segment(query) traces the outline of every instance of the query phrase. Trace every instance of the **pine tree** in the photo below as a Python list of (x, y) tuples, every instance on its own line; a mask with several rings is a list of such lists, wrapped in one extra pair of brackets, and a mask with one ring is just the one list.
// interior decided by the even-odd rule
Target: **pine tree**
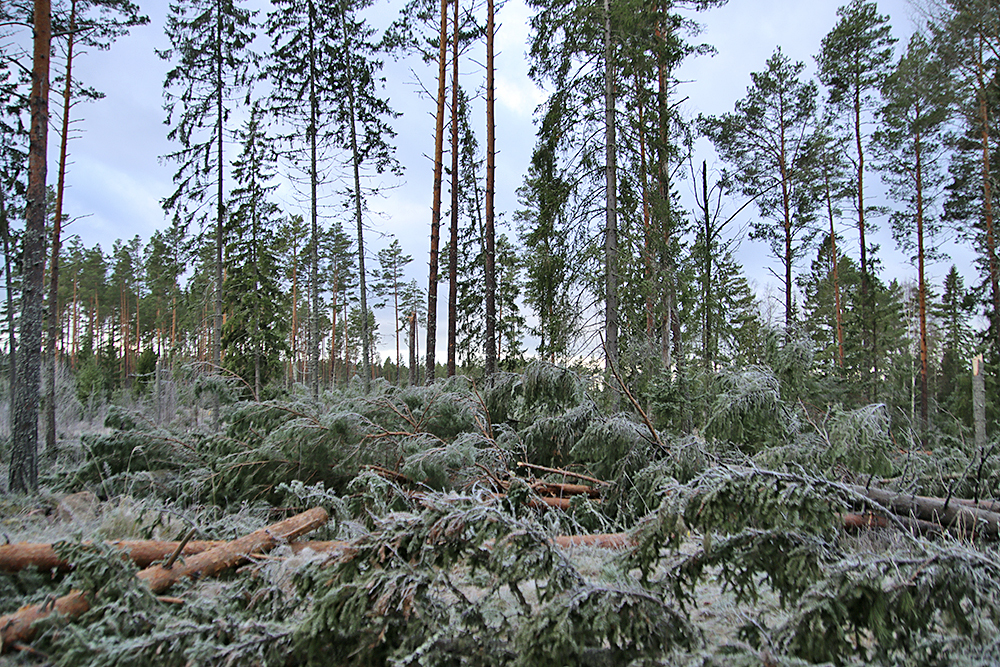
[(868, 384), (870, 393), (879, 367), (874, 363), (879, 343), (873, 336), (871, 321), (872, 305), (869, 299), (872, 289), (866, 234), (874, 230), (866, 218), (872, 207), (866, 203), (865, 177), (866, 169), (865, 158), (870, 149), (871, 135), (866, 130), (877, 110), (879, 89), (891, 70), (895, 39), (891, 36), (888, 17), (879, 14), (876, 3), (868, 0), (854, 0), (838, 9), (839, 22), (823, 39), (820, 53), (817, 58), (819, 79), (827, 87), (829, 102), (838, 115), (838, 145), (849, 147), (848, 154), (853, 167), (854, 208), (859, 236), (860, 266), (862, 280), (860, 305), (862, 321), (866, 323), (862, 332), (870, 356), (867, 368), (873, 380)]
[[(66, 28), (66, 59), (63, 77), (63, 94), (55, 209), (51, 234), (52, 238), (49, 269), (48, 316), (46, 343), (46, 389), (45, 406), (46, 448), (50, 455), (54, 455), (56, 446), (56, 340), (59, 334), (59, 259), (67, 158), (71, 109), (75, 98), (95, 98), (101, 95), (91, 90), (75, 90), (72, 72), (75, 47), (107, 49), (116, 38), (127, 33), (131, 27), (148, 24), (148, 17), (140, 15), (138, 6), (126, 0), (70, 0), (70, 14)], [(93, 18), (90, 12), (99, 12), (99, 17)], [(112, 18), (113, 13), (121, 14), (120, 18)]]
[[(222, 293), (225, 234), (225, 145), (230, 102), (243, 96), (249, 83), (250, 67), (253, 60), (249, 46), (253, 38), (252, 13), (240, 6), (239, 0), (187, 0), (171, 6), (166, 25), (166, 32), (172, 47), (159, 55), (173, 64), (164, 81), (165, 106), (168, 112), (169, 139), (180, 143), (180, 148), (165, 157), (179, 166), (173, 178), (177, 189), (163, 201), (165, 210), (173, 211), (183, 219), (197, 220), (203, 228), (215, 226), (214, 318), (212, 341), (212, 363), (216, 369), (221, 368)], [(213, 409), (213, 420), (218, 424), (218, 399)], [(214, 220), (209, 204), (214, 201)]]
[(979, 268), (988, 292), (985, 296), (990, 326), (987, 333), (995, 354), (1000, 353), (1000, 260), (998, 246), (996, 195), (996, 179), (1000, 166), (995, 147), (1000, 133), (1000, 87), (996, 72), (997, 51), (1000, 47), (1000, 18), (994, 3), (983, 0), (969, 2), (950, 2), (943, 13), (931, 27), (935, 34), (937, 48), (950, 65), (955, 87), (956, 106), (963, 129), (954, 138), (949, 195), (944, 205), (945, 219), (956, 224), (961, 234), (977, 247)]
[(38, 483), (37, 451), (43, 304), (43, 280), (46, 206), (45, 193), (47, 152), (49, 72), (52, 33), (50, 0), (35, 0), (33, 18), (33, 55), (31, 73), (29, 151), (28, 183), (26, 192), (25, 229), (23, 245), (23, 263), (24, 269), (16, 387), (8, 488), (12, 491), (34, 491)]
[(713, 142), (724, 159), (733, 166), (735, 180), (744, 195), (754, 199), (764, 220), (754, 223), (752, 237), (766, 241), (775, 257), (780, 261), (783, 271), (778, 277), (785, 291), (785, 327), (790, 328), (795, 318), (793, 300), (793, 269), (808, 247), (814, 235), (811, 225), (816, 205), (812, 134), (815, 124), (816, 84), (800, 80), (805, 65), (790, 61), (779, 48), (768, 61), (766, 71), (752, 73), (753, 84), (748, 87), (747, 96), (737, 102), (735, 111), (719, 117), (702, 117), (700, 126)]
[(405, 327), (405, 323), (401, 318), (401, 290), (403, 286), (402, 280), (405, 272), (405, 267), (413, 261), (412, 255), (404, 254), (398, 239), (393, 239), (392, 244), (378, 252), (379, 270), (377, 276), (378, 282), (373, 286), (373, 290), (377, 296), (386, 298), (391, 297), (393, 306), (393, 317), (395, 336), (397, 377), (396, 382), (397, 386), (401, 386), (401, 363), (399, 333)]
[[(395, 135), (388, 121), (395, 115), (384, 98), (379, 96), (379, 89), (385, 82), (378, 77), (383, 63), (377, 58), (379, 46), (370, 41), (374, 33), (356, 14), (370, 4), (370, 0), (358, 0), (352, 5), (343, 0), (340, 9), (341, 40), (338, 57), (334, 59), (335, 69), (328, 73), (335, 88), (347, 93), (347, 106), (342, 103), (334, 116), (338, 144), (349, 152), (353, 183), (351, 198), (357, 233), (358, 270), (361, 313), (368, 313), (364, 241), (364, 196), (360, 177), (363, 170), (372, 169), (377, 173), (401, 173), (394, 156), (394, 149), (389, 142)], [(374, 332), (367, 330), (369, 317), (358, 317), (361, 328), (363, 387), (368, 391), (371, 375), (372, 341), (376, 340)]]
[(925, 437), (929, 418), (929, 372), (927, 314), (927, 285), (925, 264), (930, 251), (927, 243), (937, 230), (934, 204), (936, 191), (941, 182), (940, 167), (945, 151), (943, 141), (951, 101), (950, 78), (944, 64), (935, 56), (931, 44), (918, 32), (909, 41), (907, 50), (883, 85), (882, 95), (885, 102), (880, 112), (881, 128), (875, 136), (879, 145), (881, 166), (893, 198), (906, 207), (892, 215), (893, 236), (902, 248), (913, 253), (918, 273), (918, 293), (921, 391), (920, 406), (921, 427)]

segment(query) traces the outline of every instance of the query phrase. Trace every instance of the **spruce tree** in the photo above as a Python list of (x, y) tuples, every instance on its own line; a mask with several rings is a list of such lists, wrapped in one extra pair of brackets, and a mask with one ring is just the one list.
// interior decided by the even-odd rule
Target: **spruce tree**
[[(164, 157), (178, 165), (174, 180), (176, 190), (163, 201), (165, 210), (199, 223), (202, 228), (214, 227), (215, 268), (214, 275), (214, 321), (212, 329), (211, 362), (215, 369), (221, 369), (221, 343), (223, 300), (222, 290), (225, 236), (226, 172), (225, 147), (232, 102), (245, 98), (253, 61), (249, 46), (254, 36), (251, 12), (240, 5), (239, 0), (184, 0), (171, 4), (165, 28), (172, 47), (159, 55), (173, 64), (164, 81), (164, 99), (167, 112), (168, 138), (179, 143), (180, 148)], [(216, 425), (218, 420), (218, 399), (212, 413)]]
[(342, 8), (339, 3), (318, 2), (314, 0), (276, 0), (267, 18), (266, 31), (273, 41), (265, 71), (273, 86), (268, 102), (269, 110), (292, 130), (285, 137), (290, 149), (289, 156), (294, 164), (307, 174), (309, 195), (308, 220), (311, 252), (305, 263), (308, 271), (308, 310), (310, 314), (306, 339), (307, 380), (314, 397), (318, 397), (320, 382), (319, 366), (321, 334), (320, 329), (321, 300), (320, 293), (320, 239), (323, 233), (320, 223), (319, 194), (324, 169), (329, 167), (328, 152), (336, 140), (331, 124), (337, 111), (345, 102), (339, 81), (330, 74), (343, 66), (336, 47), (344, 38), (341, 23)]
[(275, 231), (279, 214), (277, 205), (270, 201), (270, 195), (277, 186), (272, 183), (275, 173), (276, 154), (261, 122), (259, 107), (254, 105), (250, 117), (235, 134), (243, 149), (233, 164), (232, 175), (236, 185), (231, 194), (228, 228), (227, 269), (224, 285), (227, 319), (224, 325), (222, 343), (226, 353), (225, 366), (243, 379), (246, 385), (253, 388), (253, 398), (260, 401), (263, 389), (280, 371), (282, 354), (287, 352), (286, 336), (289, 321), (287, 299), (277, 280), (279, 273), (279, 255), (282, 249)]

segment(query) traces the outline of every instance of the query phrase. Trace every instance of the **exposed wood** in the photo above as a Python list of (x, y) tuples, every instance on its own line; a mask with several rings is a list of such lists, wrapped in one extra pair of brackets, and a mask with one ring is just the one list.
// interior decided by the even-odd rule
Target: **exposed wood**
[[(321, 508), (315, 508), (232, 541), (222, 543), (187, 560), (182, 565), (167, 569), (158, 565), (149, 567), (139, 572), (136, 576), (147, 585), (154, 594), (162, 592), (181, 579), (191, 577), (213, 576), (242, 562), (255, 553), (269, 550), (284, 541), (290, 541), (325, 524), (328, 518), (327, 512)], [(89, 610), (90, 604), (87, 592), (75, 590), (64, 596), (38, 604), (26, 606), (13, 613), (0, 617), (0, 651), (8, 650), (16, 645), (31, 641), (34, 634), (33, 622), (57, 612), (69, 617), (79, 616)]]
[(182, 564), (168, 569), (158, 565), (150, 566), (137, 574), (139, 579), (146, 582), (153, 592), (162, 592), (178, 581), (188, 577), (213, 576), (243, 561), (251, 554), (272, 549), (281, 542), (292, 540), (325, 524), (328, 518), (327, 512), (321, 508), (314, 508), (308, 511), (191, 557)]
[(590, 486), (575, 484), (552, 483), (546, 482), (535, 482), (530, 486), (535, 492), (545, 496), (559, 497), (577, 495), (586, 495), (592, 498), (600, 498), (600, 490)]
[(38, 604), (23, 607), (16, 612), (0, 617), (0, 652), (6, 652), (32, 639), (35, 633), (33, 623), (54, 613), (58, 613), (69, 618), (79, 616), (89, 610), (90, 604), (87, 592), (75, 590), (64, 596)]
[[(857, 531), (862, 529), (885, 528), (897, 525), (895, 521), (890, 522), (886, 517), (868, 512), (862, 513), (850, 513), (842, 515), (843, 527), (848, 531)], [(896, 517), (896, 519), (913, 532), (928, 536), (939, 536), (947, 531), (939, 524), (908, 517)]]
[(1000, 538), (1000, 513), (994, 512), (963, 504), (955, 499), (948, 500), (900, 493), (877, 488), (849, 485), (848, 488), (882, 505), (896, 514), (938, 524), (946, 528), (957, 530), (967, 537)]
[[(34, 565), (40, 570), (47, 571), (54, 570), (67, 571), (71, 569), (70, 564), (58, 557), (52, 544), (36, 543), (17, 543), (0, 546), (0, 572), (15, 572)], [(177, 548), (179, 543), (174, 541), (127, 540), (129, 541), (107, 541), (108, 545), (121, 549), (141, 568), (149, 567), (152, 563), (165, 559)], [(204, 552), (225, 543), (224, 541), (189, 541), (179, 555), (184, 557)]]

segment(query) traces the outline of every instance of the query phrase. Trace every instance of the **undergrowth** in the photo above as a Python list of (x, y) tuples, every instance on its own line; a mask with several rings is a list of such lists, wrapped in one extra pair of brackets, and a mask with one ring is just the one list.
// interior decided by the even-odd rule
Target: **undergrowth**
[[(843, 514), (878, 509), (849, 485), (879, 482), (914, 493), (985, 499), (997, 497), (1000, 454), (995, 446), (976, 448), (959, 439), (940, 437), (925, 451), (912, 440), (901, 443), (884, 406), (819, 410), (791, 397), (778, 372), (761, 366), (722, 374), (714, 380), (713, 414), (704, 433), (657, 431), (638, 409), (612, 414), (593, 395), (589, 378), (548, 364), (534, 363), (522, 375), (504, 374), (480, 388), (461, 378), (427, 387), (396, 388), (383, 384), (367, 395), (354, 387), (316, 401), (306, 397), (225, 406), (220, 430), (156, 424), (137, 410), (110, 410), (103, 433), (88, 435), (63, 455), (69, 471), (48, 480), (54, 492), (91, 491), (101, 502), (97, 517), (58, 547), (77, 567), (69, 574), (27, 571), (0, 576), (3, 613), (76, 589), (87, 591), (92, 609), (72, 622), (51, 618), (20, 662), (65, 665), (620, 665), (859, 664), (996, 665), (1000, 612), (996, 547), (945, 536), (931, 540), (891, 528), (864, 539), (844, 534)], [(134, 577), (135, 568), (115, 550), (82, 541), (131, 537), (232, 539), (294, 511), (320, 504), (333, 519), (312, 538), (346, 542), (333, 552), (295, 554), (287, 547), (219, 579), (185, 582), (164, 598), (151, 595)], [(599, 479), (600, 499), (576, 495), (565, 512), (545, 506), (529, 481), (593, 484)], [(556, 546), (555, 536), (618, 532), (629, 533), (634, 545), (619, 552)], [(31, 507), (4, 507), (9, 527), (38, 520)], [(721, 621), (705, 625), (701, 612), (717, 605)]]

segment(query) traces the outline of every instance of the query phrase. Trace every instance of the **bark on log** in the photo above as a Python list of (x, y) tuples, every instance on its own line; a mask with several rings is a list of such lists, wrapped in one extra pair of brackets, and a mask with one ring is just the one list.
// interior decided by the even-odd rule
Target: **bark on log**
[(290, 541), (323, 525), (328, 519), (327, 512), (321, 508), (315, 508), (278, 523), (196, 555), (168, 569), (160, 565), (151, 566), (139, 572), (136, 576), (146, 583), (154, 593), (162, 592), (181, 579), (188, 577), (213, 576), (244, 561), (251, 554), (272, 549), (281, 542)]
[[(44, 572), (55, 569), (66, 572), (72, 569), (71, 564), (59, 558), (52, 544), (40, 543), (16, 543), (0, 546), (0, 571), (9, 573), (18, 571), (33, 565)], [(145, 568), (157, 561), (162, 560), (172, 554), (179, 544), (174, 541), (128, 540), (107, 541), (106, 544), (120, 549), (141, 568)], [(225, 541), (190, 541), (183, 549), (181, 555), (186, 556), (198, 554), (225, 543)]]
[[(880, 515), (866, 512), (864, 513), (851, 513), (842, 515), (843, 527), (849, 531), (856, 531), (862, 529), (897, 527), (898, 524)], [(905, 516), (895, 516), (894, 518), (908, 528), (911, 532), (929, 536), (940, 536), (946, 532), (942, 525)]]
[[(168, 570), (158, 565), (146, 568), (138, 573), (137, 577), (148, 585), (152, 592), (159, 594), (184, 577), (197, 577), (214, 575), (238, 564), (252, 554), (269, 550), (283, 541), (289, 541), (324, 524), (329, 517), (323, 508), (315, 508), (230, 542), (226, 542), (194, 556), (183, 563)], [(78, 616), (89, 610), (88, 595), (83, 591), (75, 590), (62, 597), (42, 603), (23, 607), (16, 612), (0, 617), (0, 652), (6, 652), (16, 645), (28, 642), (34, 637), (33, 622), (56, 611), (70, 618)]]
[(982, 537), (996, 540), (1000, 535), (1000, 514), (964, 504), (955, 499), (949, 500), (905, 494), (877, 488), (869, 488), (850, 484), (850, 489), (884, 506), (897, 515), (928, 521), (950, 529), (957, 530), (969, 537)]
[(591, 498), (599, 498), (601, 494), (599, 489), (585, 485), (564, 483), (536, 482), (531, 485), (532, 489), (541, 495), (555, 497), (560, 497), (576, 495), (586, 495)]

